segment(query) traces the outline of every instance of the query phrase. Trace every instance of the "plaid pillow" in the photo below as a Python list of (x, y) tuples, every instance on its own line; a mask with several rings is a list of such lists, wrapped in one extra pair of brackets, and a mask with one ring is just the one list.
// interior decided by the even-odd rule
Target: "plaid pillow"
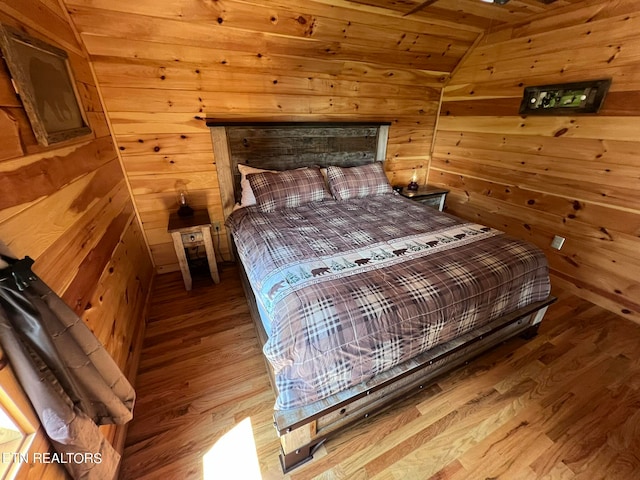
[(300, 169), (277, 172), (268, 172), (246, 175), (256, 199), (259, 210), (263, 212), (270, 212), (282, 208), (296, 207), (307, 203), (332, 199), (331, 195), (325, 186), (324, 179), (319, 168), (300, 168)]
[(330, 190), (334, 197), (339, 200), (345, 200), (351, 198), (360, 198), (375, 195), (393, 193), (392, 187), (389, 183), (382, 166), (381, 162), (377, 162), (361, 166), (346, 168), (333, 166), (329, 166), (327, 170), (327, 177)]

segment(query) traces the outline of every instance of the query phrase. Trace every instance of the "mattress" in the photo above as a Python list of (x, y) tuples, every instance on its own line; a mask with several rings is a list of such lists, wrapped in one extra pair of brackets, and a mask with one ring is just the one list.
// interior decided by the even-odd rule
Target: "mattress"
[(465, 221), (394, 194), (384, 194), (342, 201), (330, 200), (264, 213), (254, 206), (242, 208), (232, 213), (227, 222), (267, 325), (269, 338), (263, 350), (274, 371), (277, 391), (276, 410), (303, 406), (362, 382), (439, 344), (453, 339), (510, 312), (546, 298), (550, 291), (547, 261), (538, 248), (493, 229)]

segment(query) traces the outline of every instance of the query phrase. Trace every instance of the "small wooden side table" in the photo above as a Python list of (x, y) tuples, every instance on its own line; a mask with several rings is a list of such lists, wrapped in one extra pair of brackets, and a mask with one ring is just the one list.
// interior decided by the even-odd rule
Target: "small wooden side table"
[(168, 232), (171, 234), (182, 274), (186, 290), (189, 291), (192, 289), (192, 278), (186, 254), (184, 249), (201, 246), (204, 246), (206, 254), (209, 271), (214, 283), (219, 283), (219, 278), (214, 248), (211, 233), (211, 221), (207, 210), (195, 210), (192, 216), (184, 217), (179, 217), (176, 211), (170, 214), (168, 226)]
[(403, 188), (400, 194), (405, 197), (419, 202), (437, 209), (443, 211), (447, 194), (449, 193), (449, 190), (430, 186), (422, 186), (417, 190), (413, 191)]

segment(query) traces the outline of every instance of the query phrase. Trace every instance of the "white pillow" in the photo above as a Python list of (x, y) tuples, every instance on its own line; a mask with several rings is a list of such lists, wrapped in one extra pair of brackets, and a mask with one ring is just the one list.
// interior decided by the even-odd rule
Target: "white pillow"
[(237, 165), (239, 171), (241, 175), (241, 180), (240, 184), (241, 188), (241, 198), (240, 205), (243, 207), (257, 204), (256, 203), (256, 199), (246, 175), (251, 174), (269, 172), (273, 173), (277, 171), (271, 170), (261, 169), (242, 164)]

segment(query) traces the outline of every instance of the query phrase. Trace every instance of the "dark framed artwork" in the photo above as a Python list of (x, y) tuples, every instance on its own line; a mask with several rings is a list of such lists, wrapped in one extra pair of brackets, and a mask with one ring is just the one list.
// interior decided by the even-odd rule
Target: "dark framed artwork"
[(45, 146), (91, 133), (80, 104), (68, 60), (68, 56), (66, 52), (11, 27), (0, 24), (0, 46), (17, 92), (21, 99), (38, 142)]
[(554, 115), (569, 115), (591, 113), (597, 113), (611, 84), (611, 79), (603, 79), (583, 82), (525, 87), (519, 113), (523, 114)]

